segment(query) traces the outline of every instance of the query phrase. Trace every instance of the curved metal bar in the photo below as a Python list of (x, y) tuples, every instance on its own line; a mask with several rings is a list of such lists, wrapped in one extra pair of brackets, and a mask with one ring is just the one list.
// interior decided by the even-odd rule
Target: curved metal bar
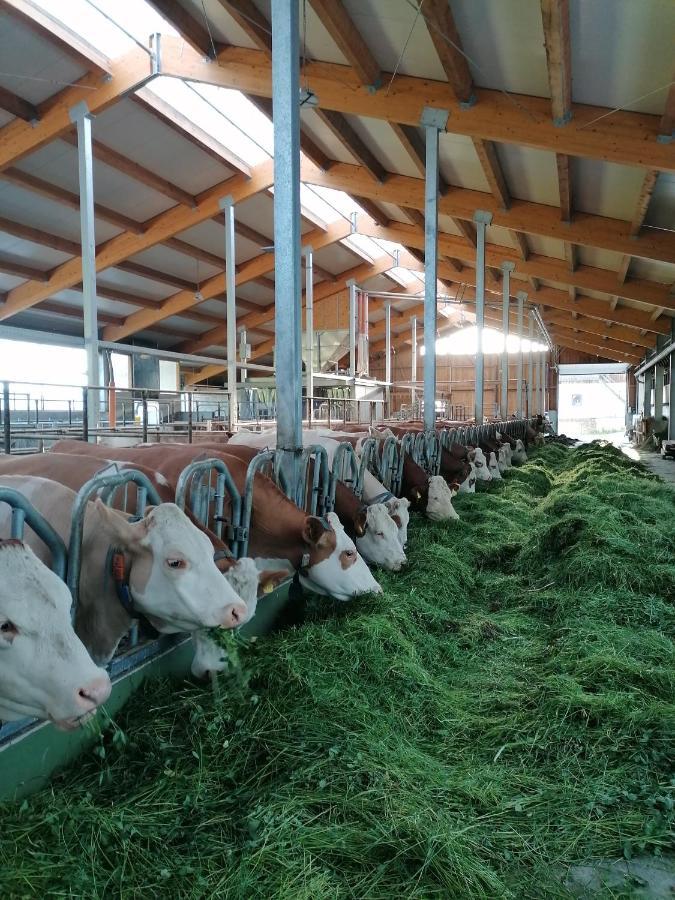
[[(330, 496), (331, 508), (334, 508), (335, 501), (336, 485), (338, 481), (343, 482), (360, 500), (363, 489), (363, 473), (362, 466), (365, 467), (363, 453), (360, 462), (351, 443), (345, 441), (340, 442), (334, 453), (330, 481)], [(346, 474), (344, 466), (349, 467)]]
[(51, 569), (65, 582), (67, 574), (67, 553), (65, 543), (48, 521), (35, 508), (22, 493), (10, 488), (0, 487), (0, 502), (8, 504), (12, 508), (11, 525), (11, 539), (22, 540), (26, 523), (48, 548), (52, 558)]
[(397, 439), (392, 436), (388, 436), (382, 443), (382, 451), (380, 459), (380, 479), (387, 489), (396, 496), (400, 496), (400, 491), (402, 479), (402, 470), (401, 459), (402, 455), (399, 451), (399, 445)]
[[(221, 459), (211, 459), (194, 461), (185, 467), (178, 478), (176, 492), (176, 504), (184, 511), (187, 499), (194, 491), (198, 497), (198, 504), (193, 504), (192, 512), (203, 527), (209, 527), (211, 499), (214, 501), (214, 531), (219, 539), (223, 539), (224, 526), (229, 525), (225, 539), (235, 557), (237, 557), (239, 545), (244, 538), (240, 524), (242, 500), (236, 485), (226, 465)], [(224, 514), (225, 492), (229, 493), (231, 504), (231, 520), (227, 524)], [(211, 477), (213, 472), (217, 473), (215, 487), (211, 488)], [(203, 482), (208, 474), (208, 483)], [(200, 480), (195, 484), (195, 477)]]
[(310, 459), (314, 456), (314, 461), (311, 493), (308, 514), (313, 515), (324, 515), (332, 509), (331, 496), (331, 480), (329, 471), (327, 450), (323, 446), (316, 444), (303, 448), (300, 465), (300, 476), (296, 496), (296, 504), (300, 509), (304, 509), (307, 489), (307, 477)]
[(240, 524), (245, 536), (240, 543), (240, 557), (246, 556), (248, 551), (254, 484), (255, 475), (261, 471), (265, 465), (272, 462), (276, 473), (278, 470), (276, 450), (264, 450), (257, 454), (249, 463), (246, 476)]
[(441, 444), (438, 434), (434, 431), (430, 431), (425, 434), (425, 439), (424, 444), (425, 450), (426, 470), (430, 476), (438, 475), (440, 471), (441, 461)]
[(161, 505), (161, 500), (154, 486), (145, 474), (131, 468), (115, 473), (98, 474), (85, 483), (77, 493), (71, 513), (71, 523), (68, 553), (67, 581), (73, 600), (71, 614), (74, 622), (78, 602), (81, 567), (81, 557), (84, 522), (88, 502), (94, 493), (100, 493), (106, 504), (110, 505), (115, 490), (121, 486), (132, 483), (136, 485), (139, 498), (138, 505)]

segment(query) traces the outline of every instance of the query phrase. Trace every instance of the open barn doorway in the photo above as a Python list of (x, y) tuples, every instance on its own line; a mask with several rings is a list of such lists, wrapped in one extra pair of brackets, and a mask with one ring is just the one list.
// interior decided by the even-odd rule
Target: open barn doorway
[(586, 441), (601, 438), (620, 445), (624, 440), (627, 409), (627, 368), (625, 364), (600, 363), (559, 365), (559, 401), (558, 426), (560, 433)]

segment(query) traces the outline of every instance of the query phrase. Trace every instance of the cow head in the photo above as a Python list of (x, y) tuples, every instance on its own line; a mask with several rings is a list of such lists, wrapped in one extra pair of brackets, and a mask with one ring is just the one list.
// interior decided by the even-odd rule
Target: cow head
[(497, 455), (494, 451), (490, 451), (488, 459), (488, 468), (491, 476), (493, 480), (502, 480), (502, 477), (498, 462)]
[(500, 447), (499, 451), (498, 462), (499, 467), (502, 474), (508, 470), (511, 466), (511, 446), (507, 443), (503, 443)]
[(515, 447), (512, 451), (512, 455), (511, 460), (513, 465), (519, 466), (527, 462), (527, 453), (523, 441), (520, 439), (516, 439)]
[(248, 618), (247, 606), (220, 572), (213, 559), (213, 546), (207, 535), (193, 524), (175, 504), (165, 503), (150, 510), (141, 521), (133, 523), (98, 500), (96, 504), (102, 526), (113, 544), (119, 547), (129, 559), (128, 569), (129, 589), (136, 609), (145, 615), (159, 632), (191, 631), (206, 627), (235, 628)]
[(398, 537), (401, 548), (405, 549), (407, 542), (407, 532), (410, 516), (409, 512), (410, 502), (407, 498), (392, 498), (385, 503), (390, 515), (398, 529)]
[(367, 562), (373, 564), (390, 571), (399, 571), (406, 562), (406, 557), (399, 541), (399, 527), (397, 521), (391, 516), (388, 507), (381, 503), (376, 503), (365, 508), (365, 526), (360, 536), (356, 531), (356, 546), (359, 552)]
[[(242, 558), (229, 567), (225, 575), (233, 589), (246, 605), (249, 613), (247, 622), (255, 615), (259, 596), (270, 592), (289, 576), (287, 570), (259, 570), (252, 558)], [(208, 632), (199, 630), (192, 633), (195, 652), (191, 667), (193, 676), (200, 679), (208, 677), (212, 673), (223, 671), (228, 665), (227, 651), (208, 636)]]
[(474, 448), (469, 451), (468, 457), (475, 467), (477, 481), (483, 481), (488, 482), (492, 480), (492, 476), (489, 469), (488, 462), (480, 448)]
[(70, 615), (71, 597), (66, 585), (34, 555), (28, 547), (17, 541), (0, 542), (0, 720), (9, 721), (27, 717), (49, 719), (60, 729), (69, 730), (77, 727), (89, 719), (110, 694), (111, 684), (106, 672), (96, 666), (72, 628)]
[(468, 472), (463, 472), (464, 477), (459, 483), (459, 493), (475, 493), (476, 475), (476, 471), (474, 463), (468, 460), (467, 467)]
[(347, 535), (336, 514), (331, 512), (325, 518), (325, 522), (311, 515), (306, 518), (302, 536), (308, 552), (308, 563), (301, 572), (300, 577), (301, 583), (309, 589), (321, 594), (325, 594), (340, 600), (348, 600), (355, 596), (366, 593), (380, 593), (382, 589), (373, 576), (351, 540)]
[(430, 477), (426, 514), (429, 519), (433, 521), (445, 521), (458, 519), (459, 515), (454, 509), (452, 505), (452, 499), (454, 492), (442, 476), (437, 475)]

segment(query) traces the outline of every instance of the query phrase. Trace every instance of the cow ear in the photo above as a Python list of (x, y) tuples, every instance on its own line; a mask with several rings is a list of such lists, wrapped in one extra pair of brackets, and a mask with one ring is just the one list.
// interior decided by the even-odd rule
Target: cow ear
[(146, 543), (148, 531), (148, 520), (144, 519), (134, 524), (122, 514), (106, 505), (101, 499), (97, 497), (95, 504), (104, 529), (115, 543), (124, 549), (131, 551), (137, 550)]
[(313, 545), (317, 545), (327, 530), (319, 518), (312, 516), (308, 516), (305, 520), (302, 536), (305, 543)]
[(390, 514), (390, 516), (391, 520), (395, 523), (396, 527), (400, 529), (402, 526), (402, 521), (399, 515), (395, 514)]
[(287, 570), (264, 570), (260, 572), (259, 581), (258, 594), (269, 594), (280, 584), (290, 576)]
[(354, 520), (354, 529), (355, 533), (358, 537), (362, 537), (365, 535), (367, 528), (367, 508), (363, 508), (358, 511)]

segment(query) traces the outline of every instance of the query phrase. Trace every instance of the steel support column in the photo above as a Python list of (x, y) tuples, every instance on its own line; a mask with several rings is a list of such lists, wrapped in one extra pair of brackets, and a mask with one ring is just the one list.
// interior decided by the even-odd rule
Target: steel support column
[[(661, 420), (663, 413), (664, 373), (665, 374), (663, 363), (657, 363), (653, 369), (654, 375), (654, 417), (657, 423)], [(656, 349), (659, 350), (668, 343), (668, 338), (665, 336), (658, 335), (656, 341)]]
[(232, 196), (228, 196), (220, 200), (219, 205), (224, 214), (225, 230), (225, 270), (226, 292), (226, 345), (227, 367), (228, 415), (228, 426), (230, 430), (236, 430), (238, 419), (237, 386), (237, 339), (235, 270), (236, 266), (235, 257), (234, 202)]
[(652, 397), (653, 375), (653, 368), (646, 371), (644, 375), (644, 389), (643, 412), (644, 419), (652, 415)]
[(675, 349), (670, 355), (670, 373), (669, 396), (669, 429), (668, 433), (669, 439), (675, 439)]
[(500, 407), (500, 417), (505, 420), (508, 416), (508, 388), (509, 362), (507, 341), (509, 332), (510, 275), (515, 270), (515, 264), (511, 262), (504, 262), (501, 267), (502, 273), (502, 321), (503, 345), (501, 360), (501, 384)]
[[(77, 126), (79, 181), (82, 272), (83, 318), (83, 328), (87, 367), (87, 383), (89, 387), (100, 385), (96, 283), (96, 261), (92, 143), (91, 118), (86, 102), (82, 101), (69, 109), (70, 120)], [(95, 430), (99, 425), (100, 405), (100, 395), (98, 390), (89, 391), (87, 414), (88, 422), (89, 440), (96, 441)]]
[(545, 380), (546, 374), (546, 363), (547, 349), (540, 352), (540, 378), (539, 382), (540, 386), (540, 393), (539, 410), (543, 417), (546, 412)]
[(299, 455), (302, 445), (302, 345), (300, 196), (299, 61), (299, 8), (296, 0), (272, 0), (272, 67), (274, 146), (274, 227), (275, 261), (275, 360), (277, 391), (277, 448), (282, 454), (282, 465), (291, 495), (295, 495)]
[(424, 369), (424, 428), (428, 431), (435, 430), (436, 372), (437, 289), (438, 247), (438, 192), (439, 180), (438, 165), (439, 131), (445, 130), (449, 111), (427, 107), (422, 111), (421, 124), (425, 130), (426, 155), (425, 170), (425, 280), (424, 303), (424, 336), (425, 346)]
[(516, 417), (523, 417), (524, 408), (523, 399), (523, 350), (522, 346), (523, 336), (523, 326), (524, 304), (527, 298), (527, 292), (519, 291), (516, 296), (518, 301), (517, 312), (518, 346), (517, 367), (516, 396)]
[(385, 366), (386, 398), (387, 416), (391, 416), (391, 377), (392, 373), (391, 368), (391, 303), (387, 302), (385, 304)]
[(527, 389), (527, 417), (534, 415), (533, 400), (533, 351), (532, 346), (534, 339), (534, 315), (531, 309), (528, 315), (528, 340), (529, 344), (528, 353), (528, 366)]
[(356, 319), (357, 311), (356, 282), (352, 279), (346, 282), (349, 291), (349, 371), (352, 378), (356, 377)]
[(313, 379), (314, 357), (313, 299), (313, 251), (311, 246), (307, 246), (303, 252), (305, 259), (305, 351), (305, 376), (307, 407), (307, 416), (310, 423), (312, 419), (312, 399), (314, 395)]
[(475, 410), (474, 415), (476, 424), (480, 426), (483, 422), (484, 376), (484, 364), (483, 341), (485, 291), (485, 230), (492, 220), (492, 215), (489, 211), (477, 210), (473, 220), (476, 226), (477, 237), (476, 260), (476, 322), (477, 342), (475, 362)]
[(411, 380), (412, 384), (411, 391), (411, 404), (414, 406), (416, 399), (417, 364), (417, 317), (411, 317), (411, 342), (412, 346), (411, 361)]

